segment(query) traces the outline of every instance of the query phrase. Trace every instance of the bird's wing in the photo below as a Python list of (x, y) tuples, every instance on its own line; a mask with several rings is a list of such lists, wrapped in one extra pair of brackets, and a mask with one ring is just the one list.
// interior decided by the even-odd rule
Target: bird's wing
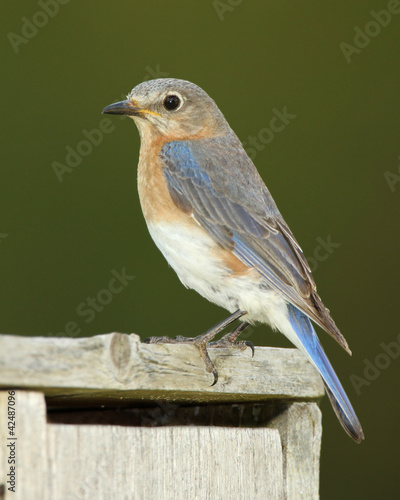
[(301, 249), (279, 212), (265, 185), (251, 161), (243, 150), (236, 144), (232, 152), (225, 144), (221, 145), (218, 139), (203, 139), (205, 140), (169, 142), (162, 147), (160, 156), (164, 166), (164, 173), (170, 194), (176, 205), (185, 211), (192, 214), (195, 219), (223, 248), (229, 249), (245, 264), (256, 269), (265, 279), (270, 287), (278, 292), (290, 303), (297, 307), (335, 338), (346, 351), (350, 352), (346, 341), (339, 331), (316, 291), (316, 287), (310, 269)]

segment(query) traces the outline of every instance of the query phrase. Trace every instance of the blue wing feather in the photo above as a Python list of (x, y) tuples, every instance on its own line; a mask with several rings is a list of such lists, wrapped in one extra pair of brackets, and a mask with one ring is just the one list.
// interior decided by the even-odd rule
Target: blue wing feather
[(320, 343), (313, 327), (308, 317), (291, 304), (288, 307), (290, 321), (298, 340), (312, 362), (319, 372), (324, 383), (325, 388), (334, 410), (343, 427), (346, 431), (355, 441), (359, 442), (365, 438), (359, 421), (345, 392), (324, 351)]
[(255, 267), (266, 280), (271, 288), (277, 291), (328, 332), (350, 353), (347, 344), (316, 292), (316, 287), (306, 260), (299, 246), (279, 212), (271, 196), (253, 164), (239, 144), (218, 138), (193, 141), (175, 141), (167, 143), (163, 146), (160, 155), (164, 165), (164, 173), (171, 196), (182, 209), (192, 212), (197, 220), (219, 244), (232, 250), (235, 255), (247, 265)]

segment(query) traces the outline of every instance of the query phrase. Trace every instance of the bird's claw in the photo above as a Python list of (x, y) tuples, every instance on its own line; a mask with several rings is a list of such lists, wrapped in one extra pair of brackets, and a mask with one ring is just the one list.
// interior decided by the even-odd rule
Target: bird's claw
[(253, 343), (249, 341), (244, 341), (246, 345), (247, 346), (251, 348), (252, 352), (252, 357), (254, 357), (255, 352), (255, 348)]
[(217, 342), (210, 342), (215, 336), (227, 326), (245, 314), (247, 312), (238, 310), (225, 320), (216, 325), (208, 331), (194, 338), (190, 338), (179, 335), (174, 338), (166, 337), (150, 337), (145, 339), (143, 343), (152, 344), (158, 343), (185, 344), (192, 344), (198, 349), (206, 367), (206, 371), (212, 374), (214, 378), (214, 382), (212, 383), (211, 387), (217, 383), (218, 379), (218, 373), (213, 363), (210, 358), (207, 350), (207, 346), (214, 347), (238, 347), (244, 350), (248, 345), (251, 349), (254, 357), (254, 345), (248, 341), (242, 341), (236, 342), (237, 337), (248, 325), (248, 323), (241, 322), (232, 332), (227, 334)]
[(205, 363), (206, 371), (212, 374), (214, 378), (214, 382), (212, 383), (211, 387), (217, 383), (218, 379), (218, 373), (214, 365), (209, 356), (207, 349), (208, 341), (207, 343), (207, 338), (204, 338), (204, 334), (198, 336), (194, 338), (186, 337), (179, 335), (174, 338), (166, 337), (167, 336), (159, 337), (151, 337), (147, 338), (142, 342), (149, 344), (190, 344), (195, 346), (199, 351), (201, 357)]

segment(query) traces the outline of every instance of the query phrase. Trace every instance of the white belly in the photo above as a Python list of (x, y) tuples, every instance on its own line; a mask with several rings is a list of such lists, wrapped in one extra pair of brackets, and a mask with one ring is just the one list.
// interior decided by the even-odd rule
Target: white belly
[(248, 322), (261, 322), (270, 324), (273, 328), (277, 328), (287, 316), (287, 308), (285, 300), (273, 290), (265, 289), (265, 284), (262, 277), (254, 280), (254, 275), (236, 275), (226, 268), (222, 259), (218, 258), (218, 246), (200, 226), (185, 226), (170, 224), (159, 224), (149, 223), (148, 228), (155, 243), (170, 265), (174, 269), (182, 283), (187, 287), (195, 290), (210, 301), (232, 312), (238, 309), (247, 311), (247, 315), (243, 318)]

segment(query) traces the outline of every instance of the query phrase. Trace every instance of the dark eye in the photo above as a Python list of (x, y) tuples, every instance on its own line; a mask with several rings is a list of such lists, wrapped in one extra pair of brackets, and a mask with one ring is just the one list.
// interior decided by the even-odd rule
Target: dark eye
[(174, 95), (168, 95), (164, 100), (163, 104), (166, 109), (169, 110), (174, 110), (178, 108), (180, 106), (181, 102), (180, 98), (178, 96)]

